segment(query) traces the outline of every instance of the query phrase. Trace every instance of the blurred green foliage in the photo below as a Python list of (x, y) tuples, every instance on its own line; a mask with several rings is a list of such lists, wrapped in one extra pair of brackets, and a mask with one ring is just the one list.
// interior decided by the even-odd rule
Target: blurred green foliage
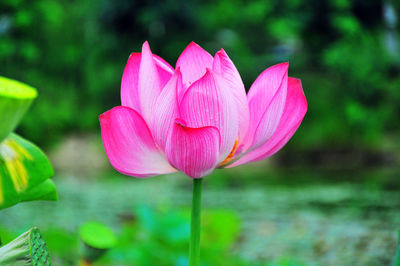
[[(167, 208), (155, 209), (141, 204), (132, 214), (127, 213), (120, 221), (116, 244), (95, 260), (93, 265), (187, 265), (188, 261), (187, 257), (190, 229), (189, 210), (174, 210)], [(234, 243), (239, 240), (240, 220), (235, 212), (226, 210), (206, 210), (203, 214), (203, 232), (201, 245), (202, 259), (202, 265), (248, 265), (232, 251)], [(89, 246), (83, 246), (81, 232), (93, 226), (93, 222), (82, 224), (80, 235), (61, 229), (54, 228), (43, 231), (43, 235), (46, 241), (54, 263), (58, 265), (77, 265), (79, 260), (85, 258)], [(96, 234), (90, 233), (90, 241), (101, 242), (104, 235), (98, 231), (99, 223), (96, 223)], [(0, 228), (5, 243), (12, 237), (13, 233)], [(112, 230), (101, 224), (102, 230)]]
[[(164, 208), (157, 210), (144, 206), (140, 206), (135, 212), (133, 217), (125, 217), (121, 231), (122, 235), (116, 248), (110, 250), (102, 260), (104, 266), (111, 262), (123, 263), (134, 262), (140, 265), (187, 265), (188, 261), (187, 255), (190, 231), (190, 219), (188, 210), (175, 211), (168, 208)], [(238, 237), (240, 225), (239, 219), (235, 213), (231, 211), (221, 210), (206, 210), (203, 215), (201, 251), (204, 265), (222, 265), (227, 261), (231, 261), (230, 265), (243, 265), (238, 263), (234, 264), (236, 256), (229, 252)], [(225, 226), (220, 226), (221, 221)]]
[[(168, 0), (134, 1), (129, 0), (107, 1), (84, 0), (80, 1), (54, 0), (5, 0), (0, 3), (0, 73), (28, 83), (38, 88), (42, 96), (36, 103), (20, 128), (27, 137), (42, 144), (52, 143), (70, 131), (98, 131), (97, 115), (118, 104), (120, 80), (125, 63), (131, 52), (140, 50), (141, 42), (149, 40), (153, 51), (163, 57), (173, 65), (180, 53), (191, 40), (195, 41), (213, 53), (222, 47), (228, 52), (239, 70), (247, 88), (266, 67), (279, 62), (289, 60), (291, 64), (290, 75), (300, 77), (309, 102), (309, 111), (295, 144), (299, 147), (354, 146), (377, 147), (385, 137), (399, 134), (397, 119), (400, 105), (399, 56), (389, 53), (385, 39), (388, 29), (383, 16), (383, 5), (391, 1), (334, 0), (324, 1), (315, 0), (253, 1), (235, 0), (205, 1)], [(392, 1), (395, 10), (399, 11), (399, 4)]]

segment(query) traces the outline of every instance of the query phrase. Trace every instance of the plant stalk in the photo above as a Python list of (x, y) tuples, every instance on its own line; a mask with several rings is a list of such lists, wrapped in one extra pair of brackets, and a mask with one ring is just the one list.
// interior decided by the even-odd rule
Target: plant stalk
[(190, 235), (189, 258), (189, 266), (200, 266), (200, 241), (201, 219), (201, 204), (202, 182), (202, 178), (194, 178), (193, 181), (192, 202), (191, 217), (191, 231)]
[(398, 245), (396, 254), (394, 264), (392, 265), (396, 266), (400, 266), (400, 231), (398, 231)]

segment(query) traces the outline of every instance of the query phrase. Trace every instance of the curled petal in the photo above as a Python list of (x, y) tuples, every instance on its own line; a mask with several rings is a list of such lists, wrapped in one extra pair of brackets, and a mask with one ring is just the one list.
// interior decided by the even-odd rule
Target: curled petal
[[(121, 102), (123, 106), (127, 106), (134, 109), (139, 112), (141, 112), (140, 102), (139, 97), (138, 89), (139, 83), (139, 70), (141, 61), (142, 53), (132, 53), (129, 58), (123, 73), (121, 84)], [(155, 61), (159, 76), (162, 88), (168, 82), (171, 77), (174, 70), (169, 64), (160, 57), (156, 55), (153, 55), (153, 60)]]
[(239, 73), (231, 60), (222, 48), (220, 51), (216, 53), (213, 63), (213, 70), (220, 75), (225, 79), (230, 91), (233, 95), (237, 109), (239, 125), (238, 140), (240, 143), (245, 136), (249, 126), (249, 116), (250, 118), (248, 103), (247, 101), (245, 88)]
[(307, 102), (302, 89), (301, 82), (299, 79), (289, 78), (288, 85), (288, 90), (286, 104), (278, 126), (274, 134), (269, 141), (260, 147), (250, 152), (228, 167), (232, 167), (251, 162), (262, 160), (273, 155), (278, 151), (289, 141), (300, 125), (304, 117), (307, 110)]
[(212, 67), (213, 57), (206, 51), (194, 42), (191, 42), (185, 49), (179, 57), (176, 64), (176, 68), (180, 67), (182, 73), (183, 83), (187, 82), (192, 83), (202, 77), (206, 73), (206, 69)]
[(285, 104), (287, 92), (288, 72), (288, 63), (283, 63), (271, 67), (264, 71), (256, 80), (251, 87), (247, 96), (250, 112), (250, 125), (245, 139), (243, 142), (244, 150), (253, 150), (262, 145), (271, 138), (277, 127), (283, 111)]
[(178, 116), (178, 101), (177, 96), (182, 87), (182, 77), (179, 68), (178, 68), (170, 80), (165, 86), (158, 98), (155, 107), (152, 123), (151, 130), (155, 140), (161, 149), (165, 150), (166, 141), (169, 135), (169, 133), (175, 122), (175, 120)]
[(208, 70), (206, 74), (200, 79), (191, 85), (187, 90), (180, 103), (180, 117), (186, 122), (189, 127), (197, 128), (201, 127), (212, 126), (216, 127), (219, 131), (221, 135), (221, 146), (219, 160), (220, 163), (228, 156), (233, 148), (238, 135), (238, 115), (233, 97), (223, 79), (217, 74), (211, 70)]
[(165, 60), (158, 56), (154, 54), (153, 55), (153, 59), (156, 65), (160, 79), (161, 87), (163, 88), (167, 83), (171, 77), (174, 72), (174, 68), (171, 67), (168, 62), (165, 61)]
[(185, 126), (182, 120), (177, 119), (172, 129), (166, 144), (166, 155), (170, 163), (175, 167), (190, 177), (195, 178), (199, 178), (209, 174), (214, 170), (217, 164), (220, 144), (220, 135), (217, 128), (213, 127), (191, 128)]
[(171, 173), (177, 170), (171, 167), (166, 159), (157, 148), (149, 129), (140, 114), (131, 108), (121, 106), (113, 108), (109, 111), (104, 113), (99, 117), (100, 121), (102, 138), (106, 153), (113, 167), (123, 174), (138, 177), (147, 177), (155, 175)]
[(140, 112), (141, 112), (139, 97), (138, 92), (138, 82), (139, 72), (141, 57), (141, 53), (132, 53), (129, 58), (122, 77), (121, 86), (121, 102), (123, 106), (127, 106)]
[(144, 42), (142, 49), (142, 55), (141, 62), (139, 70), (139, 88), (138, 92), (140, 101), (141, 113), (146, 122), (150, 123), (152, 119), (152, 116), (156, 101), (162, 89), (161, 80), (158, 74), (158, 71), (149, 46), (148, 42)]

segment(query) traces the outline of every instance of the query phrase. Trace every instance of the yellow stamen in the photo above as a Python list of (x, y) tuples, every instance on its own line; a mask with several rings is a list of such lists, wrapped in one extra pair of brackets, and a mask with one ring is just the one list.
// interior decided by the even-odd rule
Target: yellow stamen
[(234, 144), (233, 148), (229, 154), (225, 159), (224, 161), (220, 163), (220, 167), (225, 165), (230, 162), (233, 158), (238, 148), (239, 141), (237, 140), (239, 139), (237, 139)]

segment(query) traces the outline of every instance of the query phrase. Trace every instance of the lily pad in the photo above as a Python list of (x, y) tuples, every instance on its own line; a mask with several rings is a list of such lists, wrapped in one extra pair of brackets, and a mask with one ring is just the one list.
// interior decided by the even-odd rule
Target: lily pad
[(109, 249), (114, 247), (117, 243), (117, 239), (115, 235), (112, 230), (102, 223), (91, 221), (92, 222), (87, 222), (81, 226), (79, 233), (82, 240), (89, 246), (98, 249)]

